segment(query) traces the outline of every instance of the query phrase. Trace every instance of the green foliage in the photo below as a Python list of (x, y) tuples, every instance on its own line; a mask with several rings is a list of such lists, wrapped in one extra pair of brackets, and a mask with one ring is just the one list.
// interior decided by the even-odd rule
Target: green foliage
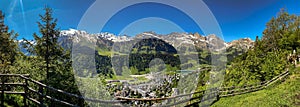
[[(63, 90), (70, 93), (80, 94), (77, 87), (75, 83), (74, 75), (72, 69), (72, 65), (70, 57), (71, 56), (69, 50), (64, 50), (58, 43), (58, 39), (60, 32), (56, 26), (57, 20), (52, 17), (52, 9), (45, 7), (45, 15), (40, 15), (41, 22), (38, 22), (38, 25), (41, 36), (36, 35), (38, 34), (33, 34), (36, 43), (34, 46), (27, 41), (28, 46), (27, 49), (34, 56), (21, 56), (17, 62), (18, 66), (19, 67), (15, 67), (15, 70), (19, 70), (23, 73), (27, 73), (31, 75), (35, 79), (41, 81), (45, 84), (54, 88)], [(46, 89), (46, 94), (52, 97), (57, 98), (64, 101), (68, 101), (75, 104), (83, 105), (82, 101), (77, 100), (79, 99), (73, 98), (69, 98), (69, 96), (60, 94)], [(50, 104), (49, 106), (54, 106)], [(60, 106), (59, 104), (55, 106)]]
[[(0, 49), (0, 74), (8, 74), (16, 72), (14, 71), (13, 70), (16, 65), (17, 60), (18, 61), (19, 50), (18, 45), (16, 41), (16, 37), (19, 35), (13, 32), (15, 31), (9, 31), (8, 26), (5, 25), (4, 20), (5, 16), (0, 9)], [(18, 105), (22, 106), (22, 101), (23, 97), (19, 95), (9, 95), (5, 94), (3, 99), (6, 106), (11, 105)], [(6, 82), (9, 81), (9, 78), (1, 78), (1, 82), (2, 81)], [(6, 89), (2, 87), (1, 85), (1, 89)]]
[(279, 13), (277, 17), (272, 18), (266, 25), (266, 29), (263, 33), (263, 36), (261, 40), (257, 38), (255, 42), (255, 47), (249, 50), (244, 54), (237, 57), (231, 62), (226, 71), (225, 82), (224, 86), (232, 86), (249, 84), (269, 80), (275, 76), (279, 74), (284, 71), (288, 64), (287, 55), (300, 46), (299, 41), (299, 18), (294, 15), (289, 15), (283, 8)]
[(63, 52), (63, 50), (62, 48), (57, 42), (60, 32), (58, 28), (56, 28), (57, 19), (54, 19), (52, 16), (52, 10), (49, 8), (45, 8), (45, 13), (44, 15), (40, 15), (40, 18), (41, 22), (38, 22), (39, 31), (43, 35), (40, 37), (36, 34), (33, 35), (36, 42), (36, 44), (34, 47), (34, 49), (33, 54), (42, 59), (43, 62), (44, 60), (46, 64), (45, 67), (46, 67), (47, 79), (50, 79), (52, 75), (49, 73), (53, 73), (58, 70), (59, 67), (57, 67), (58, 64), (62, 62), (64, 62), (66, 56)]
[(284, 9), (280, 9), (282, 10), (278, 13), (277, 17), (274, 17), (267, 23), (266, 28), (263, 33), (263, 38), (261, 39), (265, 42), (264, 47), (265, 45), (265, 51), (271, 51), (269, 50), (278, 51), (281, 49), (296, 49), (296, 47), (300, 46), (299, 41), (299, 22), (299, 16), (292, 15), (288, 14), (288, 12)]
[(251, 93), (229, 97), (222, 98), (217, 102), (212, 105), (212, 107), (242, 107), (240, 106), (249, 107), (281, 107), (285, 106), (292, 107), (298, 107), (300, 103), (300, 89), (299, 91), (300, 85), (300, 72), (299, 74), (300, 68), (298, 68), (290, 72), (296, 72), (287, 78), (287, 80), (283, 83), (267, 89)]
[[(172, 66), (175, 67), (175, 66), (179, 68), (180, 66), (180, 60), (178, 56), (174, 56), (173, 54), (162, 54), (156, 53), (158, 54), (130, 54), (129, 59), (129, 66), (132, 67), (130, 66), (135, 66), (138, 70), (139, 71), (146, 71), (146, 68), (149, 68), (149, 65), (152, 60), (156, 58), (158, 58), (164, 61), (164, 63)], [(124, 56), (119, 56), (122, 57), (126, 57)]]
[(17, 74), (29, 74), (32, 79), (40, 81), (41, 80), (45, 80), (46, 78), (46, 72), (40, 72), (45, 70), (44, 69), (43, 67), (39, 67), (45, 65), (45, 63), (40, 61), (40, 60), (36, 58), (38, 57), (33, 56), (29, 56), (22, 55), (18, 56), (16, 62), (15, 61), (15, 66), (10, 69), (11, 72)]
[(11, 107), (18, 106), (24, 106), (23, 100), (23, 96), (21, 95), (8, 94), (4, 94), (4, 106), (7, 107), (13, 106)]
[(9, 32), (8, 30), (8, 26), (5, 25), (4, 20), (5, 15), (3, 14), (1, 10), (0, 11), (0, 45), (1, 43), (0, 50), (0, 73), (9, 73), (11, 72), (7, 69), (11, 69), (9, 68), (12, 67), (16, 59), (16, 57), (18, 53), (18, 46), (16, 42), (15, 43), (16, 38), (18, 35), (14, 33), (14, 31)]
[(129, 77), (131, 75), (130, 68), (129, 70), (127, 66), (123, 66), (122, 69), (122, 76), (127, 77)]
[(260, 54), (258, 50), (249, 50), (249, 51), (241, 56), (237, 57), (231, 64), (226, 71), (225, 81), (225, 85), (227, 86), (231, 86), (242, 85), (260, 82), (268, 80), (279, 74), (284, 71), (285, 67), (287, 66), (286, 59), (286, 55), (283, 51), (283, 53), (278, 53), (276, 54), (275, 52), (261, 53)]
[(135, 75), (139, 74), (139, 73), (138, 69), (134, 66), (131, 66), (130, 68), (131, 74)]
[[(106, 100), (112, 100), (112, 98), (106, 88), (106, 83), (103, 76), (101, 75), (97, 76), (99, 77), (89, 78), (76, 77), (78, 87), (84, 97), (85, 96), (87, 98), (97, 99)], [(106, 104), (104, 104), (92, 102), (86, 102), (90, 105), (89, 106), (96, 107), (109, 106)]]

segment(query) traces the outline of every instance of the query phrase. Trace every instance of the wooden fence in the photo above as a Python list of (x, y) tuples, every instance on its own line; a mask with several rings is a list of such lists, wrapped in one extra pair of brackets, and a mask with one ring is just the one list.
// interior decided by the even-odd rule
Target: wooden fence
[(220, 97), (224, 97), (238, 95), (247, 93), (256, 91), (264, 89), (276, 82), (280, 80), (282, 80), (289, 75), (289, 71), (288, 70), (284, 72), (268, 81), (265, 81), (254, 84), (247, 85), (236, 87), (235, 86), (229, 87), (223, 87), (219, 89), (220, 93)]
[[(125, 101), (119, 100), (100, 100), (96, 99), (86, 98), (82, 96), (66, 92), (62, 90), (53, 88), (53, 87), (48, 86), (38, 81), (32, 80), (34, 79), (29, 78), (29, 75), (25, 74), (0, 74), (1, 82), (0, 87), (1, 85), (1, 105), (4, 106), (4, 94), (18, 94), (23, 96), (24, 97), (23, 100), (24, 106), (27, 106), (28, 102), (26, 101), (30, 101), (42, 107), (47, 106), (47, 104), (45, 104), (46, 100), (50, 100), (52, 103), (61, 104), (65, 106), (70, 106), (74, 107), (78, 106), (77, 104), (73, 104), (67, 101), (60, 100), (60, 99), (49, 96), (45, 94), (45, 90), (48, 90), (56, 93), (60, 93), (69, 97), (75, 98), (79, 100), (83, 100), (93, 102), (107, 104), (113, 104), (118, 105)], [(18, 89), (23, 91), (9, 90), (11, 87), (15, 87), (18, 86), (22, 86), (23, 88), (24, 89)], [(20, 81), (9, 83), (5, 82), (8, 80), (12, 80), (12, 78), (14, 78), (13, 80), (22, 80)], [(29, 85), (30, 83), (37, 86), (38, 88), (39, 89), (35, 89)], [(37, 98), (33, 98), (30, 94), (34, 94), (38, 96)]]

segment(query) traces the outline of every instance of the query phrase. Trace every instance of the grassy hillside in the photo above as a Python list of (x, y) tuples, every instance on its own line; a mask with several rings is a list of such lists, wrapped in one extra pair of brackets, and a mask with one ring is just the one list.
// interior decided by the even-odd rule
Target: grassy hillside
[(280, 85), (279, 83), (275, 84), (264, 90), (259, 91), (251, 93), (240, 95), (230, 97), (222, 98), (214, 104), (211, 106), (216, 107), (289, 107), (293, 107), (300, 106), (300, 67), (299, 67), (294, 70), (293, 70), (291, 75), (283, 82)]

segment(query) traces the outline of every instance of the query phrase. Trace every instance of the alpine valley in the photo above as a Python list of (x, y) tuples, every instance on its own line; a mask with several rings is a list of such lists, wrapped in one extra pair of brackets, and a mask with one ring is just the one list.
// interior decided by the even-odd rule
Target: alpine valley
[[(220, 52), (226, 56), (227, 62), (230, 62), (235, 57), (245, 52), (253, 47), (255, 42), (248, 38), (244, 38), (230, 42), (225, 42), (215, 34), (204, 36), (197, 33), (192, 34), (184, 33), (172, 33), (165, 35), (156, 34), (155, 32), (146, 32), (139, 34), (135, 36), (129, 36), (125, 35), (117, 36), (111, 33), (103, 33), (91, 34), (87, 32), (73, 29), (68, 30), (62, 30), (60, 34), (58, 39), (58, 43), (65, 49), (72, 50), (72, 47), (82, 47), (79, 53), (81, 55), (76, 55), (75, 60), (82, 60), (88, 57), (85, 52), (92, 51), (95, 49), (95, 54), (97, 69), (97, 73), (101, 73), (109, 76), (113, 75), (113, 71), (111, 61), (112, 55), (117, 56), (122, 56), (130, 54), (129, 62), (129, 66), (139, 70), (133, 74), (144, 74), (149, 72), (149, 63), (155, 58), (159, 58), (166, 62), (165, 63), (171, 67), (175, 67), (174, 69), (183, 68), (187, 69), (191, 66), (191, 62), (185, 61), (187, 62), (182, 61), (178, 58), (178, 54), (197, 55), (201, 65), (210, 65), (211, 59), (212, 54)], [(19, 42), (21, 48), (20, 50), (27, 55), (30, 55), (24, 47), (25, 41), (20, 39)], [(114, 68), (115, 72), (118, 69), (122, 71), (122, 68)], [(28, 41), (33, 45), (35, 44), (35, 41)], [(89, 43), (94, 43), (96, 46), (90, 46), (94, 44), (86, 45)], [(90, 74), (85, 74), (79, 73), (82, 75), (92, 75)], [(218, 58), (221, 60), (223, 58)], [(123, 61), (117, 60), (119, 62)], [(132, 46), (128, 47), (125, 46)]]

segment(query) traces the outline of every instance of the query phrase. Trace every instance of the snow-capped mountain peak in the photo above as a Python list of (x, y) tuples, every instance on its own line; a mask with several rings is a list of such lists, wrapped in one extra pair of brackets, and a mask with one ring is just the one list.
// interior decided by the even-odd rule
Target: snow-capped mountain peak
[[(77, 43), (83, 40), (86, 41), (91, 41), (96, 43), (99, 45), (106, 47), (111, 48), (115, 42), (127, 42), (136, 39), (141, 39), (154, 38), (162, 40), (176, 48), (184, 46), (193, 46), (199, 49), (203, 49), (222, 50), (232, 48), (242, 48), (246, 50), (254, 46), (254, 41), (253, 41), (249, 38), (245, 38), (237, 40), (232, 41), (227, 43), (220, 38), (216, 35), (212, 34), (211, 35), (203, 36), (197, 33), (193, 34), (181, 33), (172, 33), (164, 35), (160, 35), (153, 32), (145, 32), (137, 35), (133, 37), (126, 36), (124, 35), (120, 36), (116, 36), (116, 35), (111, 33), (105, 32), (94, 34), (90, 34), (85, 31), (78, 30), (74, 29), (71, 29), (67, 30), (62, 30), (58, 39), (59, 44), (63, 46), (64, 47), (71, 48), (73, 42)], [(21, 43), (24, 43), (24, 40), (20, 40), (17, 42)], [(33, 44), (35, 44), (35, 42), (33, 41), (29, 41)]]

